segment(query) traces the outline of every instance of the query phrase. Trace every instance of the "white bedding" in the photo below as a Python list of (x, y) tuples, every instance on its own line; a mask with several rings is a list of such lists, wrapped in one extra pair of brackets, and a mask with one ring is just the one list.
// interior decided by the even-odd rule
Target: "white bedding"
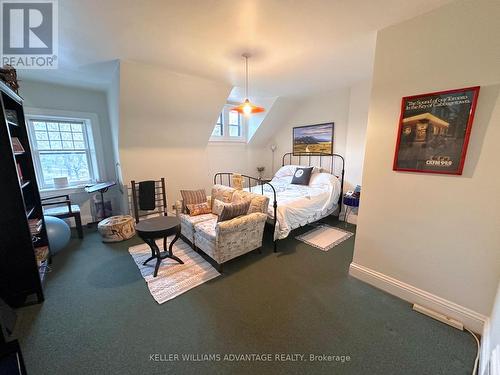
[[(334, 176), (328, 173), (312, 173), (311, 180), (309, 186), (290, 184), (295, 166), (288, 166), (293, 167), (292, 176), (285, 173), (280, 173), (281, 169), (276, 174), (271, 183), (276, 191), (278, 205), (277, 212), (277, 222), (274, 235), (274, 239), (282, 239), (287, 237), (291, 230), (315, 221), (332, 213), (337, 207), (340, 194), (340, 181)], [(271, 221), (274, 217), (273, 198), (273, 191), (268, 185), (264, 185), (264, 194), (270, 198), (268, 216)], [(253, 187), (251, 191), (262, 195), (262, 186)]]

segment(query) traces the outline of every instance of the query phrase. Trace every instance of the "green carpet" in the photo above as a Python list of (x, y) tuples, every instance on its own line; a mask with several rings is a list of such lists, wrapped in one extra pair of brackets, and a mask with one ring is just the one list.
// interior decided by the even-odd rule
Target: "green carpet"
[[(15, 335), (20, 339), (29, 374), (198, 374), (434, 374), (470, 374), (477, 350), (471, 336), (413, 311), (409, 304), (348, 276), (348, 267), (353, 254), (354, 236), (326, 253), (295, 240), (294, 236), (311, 228), (302, 228), (280, 243), (280, 253), (274, 254), (268, 233), (262, 254), (249, 253), (226, 264), (222, 276), (206, 283), (162, 305), (155, 303), (127, 248), (140, 242), (137, 238), (113, 245), (101, 243), (97, 232), (87, 232), (84, 240), (73, 239), (68, 247), (54, 257), (52, 269), (45, 283), (46, 300), (43, 304), (20, 309)], [(310, 354), (350, 356), (349, 362), (323, 360), (310, 361)], [(277, 353), (304, 355), (304, 361), (277, 361)], [(259, 360), (249, 361), (237, 360), (229, 354), (260, 354)], [(193, 355), (195, 360), (185, 361), (181, 355)], [(328, 224), (337, 225), (335, 219), (327, 219)], [(152, 354), (159, 354), (154, 361), (150, 358)]]

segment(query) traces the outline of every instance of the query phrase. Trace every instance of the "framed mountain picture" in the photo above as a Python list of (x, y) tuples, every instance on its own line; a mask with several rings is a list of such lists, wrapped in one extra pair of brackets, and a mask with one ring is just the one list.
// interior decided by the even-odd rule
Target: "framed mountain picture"
[(402, 171), (461, 175), (463, 169), (479, 91), (479, 87), (465, 88), (431, 93), (413, 96), (403, 97), (402, 102), (397, 141), (393, 166), (393, 170)]
[(329, 155), (333, 154), (334, 122), (328, 123), (295, 127), (293, 129), (293, 155), (301, 155), (313, 153), (320, 153)]

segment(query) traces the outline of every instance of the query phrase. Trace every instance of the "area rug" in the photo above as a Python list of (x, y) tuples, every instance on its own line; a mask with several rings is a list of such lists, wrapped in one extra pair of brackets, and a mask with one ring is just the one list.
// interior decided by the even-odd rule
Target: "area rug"
[(319, 249), (323, 251), (327, 251), (335, 246), (336, 246), (351, 237), (354, 234), (336, 227), (332, 227), (323, 223), (316, 228), (303, 234), (295, 238), (303, 242)]
[[(142, 263), (151, 256), (151, 252), (150, 247), (146, 244), (136, 245), (128, 249), (146, 282), (150, 292), (154, 299), (160, 304), (168, 301), (220, 275), (218, 271), (198, 254), (188, 245), (179, 238), (174, 244), (173, 249), (173, 254), (182, 260), (185, 264), (181, 264), (171, 259), (164, 259), (160, 266), (157, 276), (153, 277), (156, 262), (155, 258), (145, 265)], [(163, 249), (163, 240), (161, 239), (156, 241), (160, 249)], [(173, 238), (173, 236), (168, 238), (168, 244)]]

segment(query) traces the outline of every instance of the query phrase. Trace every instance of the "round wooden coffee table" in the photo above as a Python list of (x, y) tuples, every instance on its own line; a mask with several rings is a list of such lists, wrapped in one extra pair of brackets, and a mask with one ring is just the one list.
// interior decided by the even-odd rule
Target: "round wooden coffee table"
[[(173, 255), (172, 249), (174, 244), (178, 239), (181, 233), (181, 227), (180, 220), (175, 217), (162, 216), (143, 220), (136, 224), (136, 232), (141, 239), (150, 246), (152, 255), (142, 264), (145, 265), (153, 259), (156, 259), (156, 264), (154, 273), (154, 277), (156, 277), (162, 260), (168, 258), (173, 259), (181, 264), (185, 264), (181, 259)], [(160, 250), (155, 241), (155, 240), (163, 237), (163, 251)], [(170, 243), (167, 252), (167, 236), (176, 235)]]

